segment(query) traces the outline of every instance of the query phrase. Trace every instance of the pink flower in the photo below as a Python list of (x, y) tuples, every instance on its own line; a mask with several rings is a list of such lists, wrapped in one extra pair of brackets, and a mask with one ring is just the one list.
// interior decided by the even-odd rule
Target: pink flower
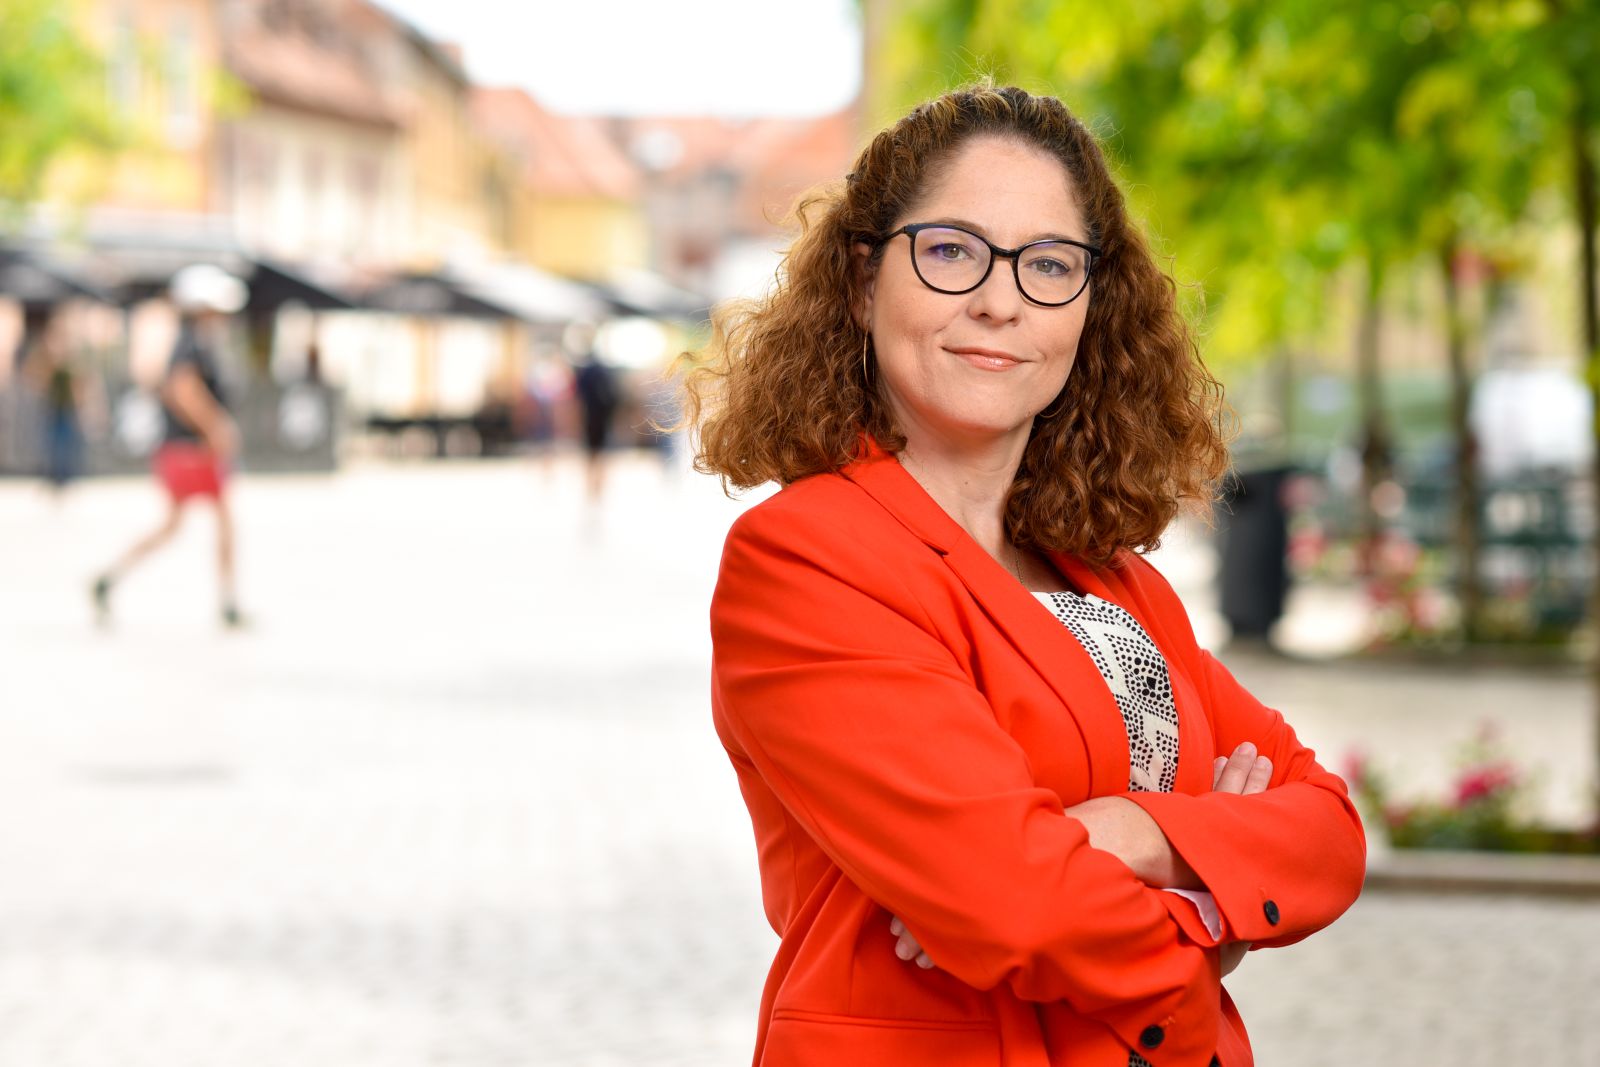
[(1350, 750), (1346, 755), (1342, 776), (1348, 785), (1358, 788), (1367, 781), (1370, 774), (1370, 757), (1366, 751), (1358, 748)]
[(1516, 769), (1506, 762), (1497, 762), (1470, 768), (1457, 780), (1455, 790), (1455, 802), (1457, 806), (1463, 806), (1489, 798), (1500, 792), (1508, 790), (1515, 786), (1517, 778)]

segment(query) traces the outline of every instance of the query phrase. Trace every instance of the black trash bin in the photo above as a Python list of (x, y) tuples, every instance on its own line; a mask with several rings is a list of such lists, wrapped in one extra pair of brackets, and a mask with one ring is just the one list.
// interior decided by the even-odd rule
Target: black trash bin
[(1220, 610), (1236, 639), (1265, 641), (1273, 625), (1282, 617), (1289, 584), (1288, 561), (1288, 516), (1284, 501), (1284, 484), (1296, 472), (1292, 467), (1282, 466), (1235, 472), (1225, 482), (1217, 511), (1220, 557)]

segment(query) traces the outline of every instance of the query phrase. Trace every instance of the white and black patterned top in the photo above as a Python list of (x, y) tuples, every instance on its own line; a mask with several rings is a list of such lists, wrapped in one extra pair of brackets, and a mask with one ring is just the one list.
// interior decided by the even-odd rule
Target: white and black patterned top
[[(1126, 610), (1099, 597), (1068, 592), (1035, 593), (1035, 596), (1065, 625), (1091, 657), (1114, 696), (1128, 734), (1130, 758), (1129, 791), (1172, 792), (1179, 754), (1178, 718), (1167, 668), (1162, 654), (1142, 625)], [(1129, 1067), (1151, 1067), (1150, 1063), (1136, 1052), (1129, 1052)]]
[(1035, 594), (1068, 629), (1088, 653), (1114, 695), (1128, 734), (1130, 754), (1129, 791), (1172, 792), (1179, 755), (1178, 718), (1166, 664), (1152, 638), (1128, 611), (1101, 598), (1067, 591)]

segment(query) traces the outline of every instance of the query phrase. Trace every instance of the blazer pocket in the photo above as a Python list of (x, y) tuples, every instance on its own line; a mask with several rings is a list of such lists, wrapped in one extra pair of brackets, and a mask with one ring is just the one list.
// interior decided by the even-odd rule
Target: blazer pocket
[(993, 1022), (943, 1022), (869, 1018), (781, 1009), (774, 1012), (765, 1043), (760, 1067), (885, 1067), (889, 1065), (937, 1065), (941, 1067), (999, 1067), (1001, 1060), (999, 1034)]

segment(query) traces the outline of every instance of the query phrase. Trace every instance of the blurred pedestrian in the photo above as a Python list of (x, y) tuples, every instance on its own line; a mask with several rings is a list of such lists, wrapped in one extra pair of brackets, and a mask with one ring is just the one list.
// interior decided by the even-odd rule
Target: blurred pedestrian
[(51, 490), (58, 494), (82, 473), (84, 449), (83, 413), (87, 405), (83, 377), (76, 368), (66, 329), (66, 316), (58, 308), (51, 316), (32, 351), (25, 355), (24, 370), (38, 388), (42, 403), (41, 439), (43, 460), (42, 474)]
[(592, 335), (587, 335), (574, 370), (574, 386), (580, 409), (582, 440), (585, 455), (587, 492), (591, 503), (599, 503), (604, 489), (606, 456), (612, 425), (621, 402), (620, 384), (614, 370), (605, 363), (594, 345)]
[(885, 1064), (1245, 1067), (1252, 1057), (1241, 1019), (1220, 983), (1251, 947), (1288, 945), (1329, 924), (1355, 900), (1365, 872), (1362, 829), (1343, 782), (1196, 642), (1177, 594), (1145, 559), (1185, 500), (1206, 503), (1227, 459), (1216, 417), (1221, 398), (1175, 302), (1176, 288), (1129, 217), (1092, 134), (1056, 99), (986, 86), (943, 95), (876, 135), (836, 190), (817, 197), (769, 295), (718, 311), (708, 358), (689, 374), (688, 409), (699, 430), (698, 466), (741, 488), (776, 482), (781, 491), (744, 512), (728, 534), (711, 611), (713, 717), (755, 829), (767, 917), (782, 939), (761, 1004), (756, 1062), (849, 1067)]
[(226, 403), (217, 357), (229, 316), (243, 308), (248, 294), (243, 282), (217, 267), (200, 263), (177, 272), (168, 292), (181, 317), (180, 331), (159, 392), (164, 415), (164, 439), (153, 457), (152, 470), (167, 494), (167, 514), (159, 527), (133, 545), (92, 584), (93, 599), (101, 622), (109, 620), (112, 591), (136, 565), (176, 535), (188, 503), (196, 498), (211, 502), (217, 519), (217, 559), (221, 622), (230, 628), (241, 625), (235, 586), (234, 527), (226, 490), (230, 469), (238, 450), (239, 435)]

